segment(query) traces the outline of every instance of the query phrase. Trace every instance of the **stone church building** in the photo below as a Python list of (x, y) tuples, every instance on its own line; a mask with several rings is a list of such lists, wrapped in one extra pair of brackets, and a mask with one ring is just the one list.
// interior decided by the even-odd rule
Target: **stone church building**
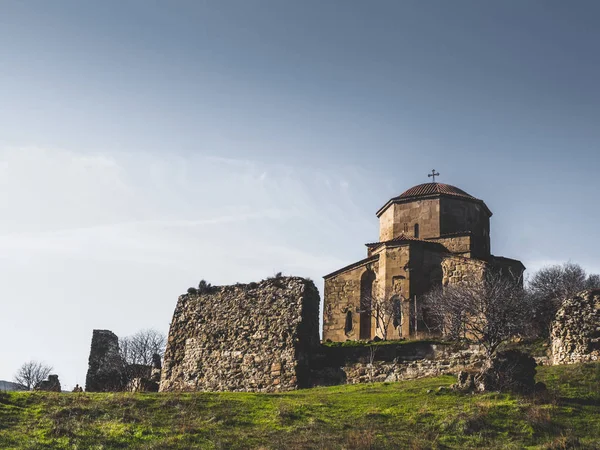
[(367, 257), (325, 276), (323, 340), (340, 341), (375, 338), (378, 332), (375, 319), (365, 306), (375, 298), (394, 299), (397, 310), (388, 331), (387, 339), (408, 338), (429, 338), (426, 316), (414, 312), (420, 310), (421, 299), (432, 287), (459, 282), (470, 277), (480, 277), (490, 268), (509, 269), (515, 276), (521, 276), (525, 268), (520, 261), (492, 255), (490, 244), (490, 218), (493, 214), (483, 201), (454, 186), (433, 182), (415, 186), (386, 202), (377, 213), (380, 225), (379, 241), (367, 244)]

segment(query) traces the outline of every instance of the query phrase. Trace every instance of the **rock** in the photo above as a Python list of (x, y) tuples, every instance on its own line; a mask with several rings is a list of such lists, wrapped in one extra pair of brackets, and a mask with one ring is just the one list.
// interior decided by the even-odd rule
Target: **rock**
[(453, 389), (457, 390), (470, 392), (475, 388), (474, 377), (471, 373), (464, 371), (459, 371), (457, 378), (457, 383), (451, 386)]
[(474, 377), (474, 382), (476, 390), (483, 392), (497, 391), (504, 392), (532, 393), (535, 385), (536, 363), (533, 357), (527, 354), (517, 350), (509, 350), (497, 354), (484, 366), (482, 371)]

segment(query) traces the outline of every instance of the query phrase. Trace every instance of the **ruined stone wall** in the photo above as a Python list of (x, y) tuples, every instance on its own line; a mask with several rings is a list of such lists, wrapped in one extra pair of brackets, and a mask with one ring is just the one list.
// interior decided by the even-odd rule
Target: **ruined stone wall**
[(440, 375), (448, 373), (457, 373), (462, 370), (473, 370), (482, 366), (484, 359), (483, 352), (476, 346), (468, 346), (460, 348), (454, 346), (424, 342), (414, 342), (400, 345), (386, 345), (352, 348), (323, 348), (324, 363), (320, 365), (316, 364), (313, 375), (314, 385), (326, 385), (349, 384), (377, 382), (392, 382)]
[(92, 340), (88, 366), (88, 371), (86, 377), (86, 391), (91, 392), (104, 392), (119, 391), (124, 389), (126, 383), (125, 364), (120, 354), (119, 347), (118, 338), (115, 334), (108, 330), (93, 330)]
[(217, 287), (201, 294), (186, 294), (179, 297), (170, 328), (161, 377), (160, 391), (242, 391), (269, 392), (310, 386), (309, 356), (319, 344), (319, 294), (312, 281), (296, 277), (280, 277), (249, 284)]
[(600, 289), (582, 291), (572, 298), (565, 300), (562, 306), (557, 313), (551, 332), (552, 344), (552, 355), (554, 364), (570, 364), (600, 360)]

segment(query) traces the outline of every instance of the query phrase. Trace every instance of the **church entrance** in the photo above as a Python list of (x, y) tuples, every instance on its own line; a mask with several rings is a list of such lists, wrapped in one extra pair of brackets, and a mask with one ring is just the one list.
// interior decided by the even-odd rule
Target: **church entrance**
[(368, 270), (361, 276), (360, 307), (360, 321), (359, 338), (367, 340), (372, 338), (372, 332), (371, 328), (372, 320), (372, 307), (373, 285), (376, 277), (374, 272), (372, 270)]

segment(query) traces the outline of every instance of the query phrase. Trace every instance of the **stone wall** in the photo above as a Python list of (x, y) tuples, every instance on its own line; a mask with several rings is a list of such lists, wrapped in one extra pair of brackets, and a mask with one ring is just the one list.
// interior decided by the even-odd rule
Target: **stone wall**
[(466, 234), (440, 237), (440, 238), (431, 239), (432, 241), (437, 242), (444, 246), (449, 252), (468, 258), (471, 257), (472, 238), (470, 234), (464, 233)]
[[(360, 339), (360, 308), (361, 276), (368, 270), (373, 270), (376, 274), (379, 269), (379, 263), (376, 258), (356, 265), (329, 278), (324, 279), (324, 295), (327, 300), (324, 306), (323, 317), (323, 340), (339, 341), (356, 340)], [(346, 323), (349, 311), (352, 325), (346, 333)]]
[(440, 236), (440, 198), (431, 199), (415, 200), (403, 203), (393, 203), (379, 216), (380, 222), (380, 233), (379, 240), (383, 242), (394, 238), (404, 234), (408, 236), (414, 237), (415, 233), (415, 224), (419, 225), (419, 238), (424, 239)]
[(310, 386), (309, 358), (319, 343), (319, 293), (312, 281), (296, 277), (281, 277), (243, 285), (225, 286), (205, 289), (202, 293), (185, 294), (179, 297), (171, 324), (161, 377), (160, 391), (242, 391), (265, 392), (289, 390)]
[(442, 283), (444, 286), (456, 284), (465, 281), (480, 279), (484, 276), (487, 265), (484, 261), (468, 258), (452, 255), (454, 256), (446, 256), (442, 262), (442, 268), (443, 274)]
[(570, 364), (600, 360), (600, 289), (582, 291), (572, 298), (565, 300), (562, 306), (557, 313), (551, 332), (553, 364)]
[(125, 368), (125, 364), (120, 354), (118, 338), (115, 334), (108, 330), (93, 330), (93, 334), (89, 359), (88, 370), (86, 377), (86, 391), (91, 392), (103, 392), (120, 391), (124, 389), (126, 383)]
[(459, 199), (455, 198), (442, 197), (440, 200), (440, 232), (439, 236), (469, 231), (471, 235), (471, 257), (485, 259), (489, 258), (490, 252), (490, 214), (483, 204), (477, 201)]
[(434, 344), (422, 341), (398, 345), (380, 345), (359, 347), (355, 348), (347, 347), (324, 348), (320, 356), (321, 360), (314, 363), (313, 378), (314, 385), (326, 385), (349, 384), (377, 382), (393, 382), (440, 375), (448, 373), (457, 373), (462, 370), (471, 370), (481, 367), (484, 359), (483, 354), (477, 346), (459, 347), (441, 344)]

